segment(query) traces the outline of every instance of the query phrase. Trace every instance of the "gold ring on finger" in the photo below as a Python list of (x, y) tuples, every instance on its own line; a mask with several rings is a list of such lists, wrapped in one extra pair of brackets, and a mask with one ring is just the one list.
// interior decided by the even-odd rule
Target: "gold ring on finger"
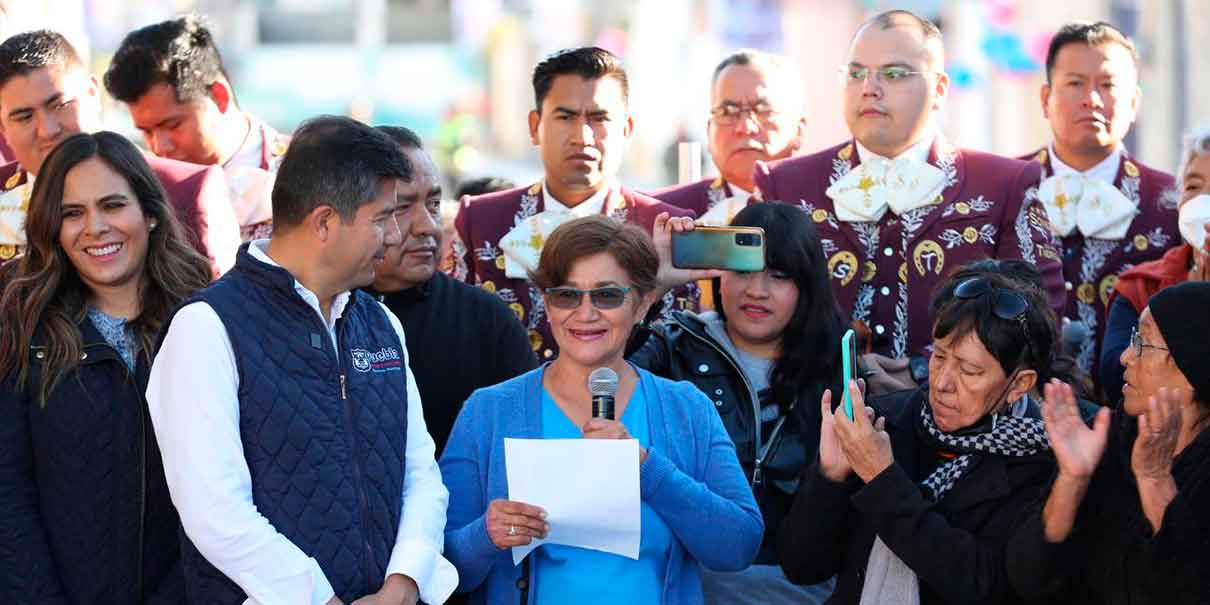
[(508, 536), (514, 536), (517, 534), (517, 530), (515, 525), (510, 525), (507, 532)]

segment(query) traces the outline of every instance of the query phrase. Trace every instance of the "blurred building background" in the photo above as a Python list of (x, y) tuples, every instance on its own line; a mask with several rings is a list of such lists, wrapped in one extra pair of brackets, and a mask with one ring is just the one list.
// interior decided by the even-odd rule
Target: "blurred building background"
[[(285, 131), (317, 113), (346, 113), (373, 124), (404, 124), (422, 133), (450, 176), (463, 177), (494, 175), (528, 183), (542, 173), (526, 129), (526, 113), (533, 105), (530, 70), (541, 57), (561, 48), (595, 43), (622, 55), (631, 79), (631, 107), (637, 126), (623, 171), (626, 183), (636, 186), (660, 186), (676, 178), (675, 154), (667, 151), (679, 140), (703, 140), (708, 112), (709, 77), (715, 63), (731, 50), (749, 46), (787, 55), (799, 68), (808, 105), (809, 149), (826, 147), (847, 136), (840, 113), (841, 91), (837, 73), (855, 27), (868, 15), (889, 8), (907, 8), (937, 21), (946, 36), (948, 71), (954, 83), (942, 130), (965, 146), (1019, 156), (1049, 140), (1038, 99), (1047, 40), (1064, 21), (1075, 19), (1107, 19), (1135, 38), (1142, 56), (1143, 107), (1128, 147), (1145, 162), (1173, 171), (1183, 130), (1210, 121), (1210, 53), (1199, 43), (1210, 26), (1210, 2), (1193, 0), (787, 0), (94, 0), (1, 0), (0, 36), (44, 26), (68, 34), (100, 74), (126, 31), (191, 10), (208, 16), (219, 40), (242, 107)], [(106, 112), (110, 128), (134, 134), (124, 108)]]

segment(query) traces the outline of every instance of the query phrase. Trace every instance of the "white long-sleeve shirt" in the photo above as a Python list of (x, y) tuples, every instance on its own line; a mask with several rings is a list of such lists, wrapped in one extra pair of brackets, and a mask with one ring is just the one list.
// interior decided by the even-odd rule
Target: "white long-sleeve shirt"
[[(204, 557), (248, 594), (245, 605), (323, 605), (335, 594), (318, 563), (277, 531), (253, 504), (250, 472), (245, 459), (239, 428), (238, 375), (234, 353), (224, 325), (210, 304), (198, 301), (181, 309), (173, 319), (151, 371), (146, 397), (164, 464), (170, 495), (180, 515), (185, 532)], [(420, 395), (410, 367), (406, 367), (408, 436), (405, 455), (402, 515), (386, 574), (404, 574), (416, 582), (424, 602), (443, 603), (458, 585), (456, 569), (442, 556), (448, 495), (434, 457), (436, 448), (424, 422)], [(351, 297), (347, 291), (336, 297), (328, 318), (323, 318), (317, 297), (295, 280), (295, 292), (319, 314), (336, 344), (335, 325)], [(258, 240), (249, 245), (249, 252), (260, 261), (278, 266), (264, 251), (267, 240)], [(405, 352), (404, 334), (398, 319), (383, 307), (399, 338)]]

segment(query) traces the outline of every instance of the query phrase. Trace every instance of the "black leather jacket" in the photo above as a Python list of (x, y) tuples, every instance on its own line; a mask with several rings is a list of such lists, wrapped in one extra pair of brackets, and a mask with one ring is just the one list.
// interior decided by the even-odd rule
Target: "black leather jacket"
[(737, 456), (753, 490), (764, 517), (766, 532), (756, 564), (776, 564), (774, 538), (782, 518), (792, 503), (803, 469), (813, 463), (817, 457), (820, 423), (820, 399), (825, 388), (836, 389), (841, 380), (838, 374), (833, 385), (816, 384), (804, 385), (789, 412), (778, 421), (767, 442), (762, 442), (759, 430), (759, 401), (753, 388), (743, 374), (737, 361), (706, 331), (705, 324), (696, 314), (675, 310), (668, 319), (640, 331), (631, 344), (630, 361), (654, 374), (673, 380), (690, 381), (707, 395), (713, 403), (736, 447)]

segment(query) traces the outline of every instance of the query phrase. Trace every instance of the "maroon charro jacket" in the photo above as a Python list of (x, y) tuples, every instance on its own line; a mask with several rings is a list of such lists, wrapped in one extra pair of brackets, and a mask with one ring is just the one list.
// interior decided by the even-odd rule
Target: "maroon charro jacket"
[(757, 162), (755, 176), (759, 199), (796, 204), (809, 214), (819, 232), (834, 291), (841, 308), (855, 321), (862, 321), (872, 330), (872, 351), (896, 358), (921, 354), (931, 343), (930, 301), (935, 289), (958, 267), (983, 258), (1020, 259), (1039, 265), (1053, 309), (1060, 310), (1065, 300), (1058, 251), (1045, 211), (1036, 196), (1041, 171), (1038, 165), (981, 152), (956, 148), (938, 136), (929, 154), (929, 163), (944, 171), (948, 182), (938, 203), (907, 212), (901, 217), (889, 210), (878, 222), (845, 223), (836, 218), (832, 201), (825, 193), (830, 184), (861, 163), (853, 141), (809, 155), (770, 163)]
[[(216, 259), (234, 259), (234, 249), (217, 251), (212, 248), (233, 246), (238, 247), (239, 241), (238, 225), (235, 220), (224, 174), (219, 166), (202, 166), (143, 154), (146, 160), (166, 192), (177, 217), (184, 229), (188, 242), (209, 261), (212, 273), (215, 278), (231, 266)], [(0, 186), (4, 192), (23, 186), (28, 182), (28, 174), (14, 161), (0, 167)], [(8, 260), (21, 252), (17, 248), (0, 246), (0, 261)], [(211, 220), (222, 212), (222, 220)], [(219, 229), (211, 229), (213, 222)]]
[[(451, 274), (455, 278), (497, 294), (514, 312), (529, 332), (532, 347), (541, 361), (557, 356), (558, 348), (551, 334), (540, 290), (527, 280), (509, 278), (504, 274), (505, 260), (499, 246), (500, 240), (520, 221), (544, 210), (542, 181), (531, 185), (462, 199), (455, 221), (455, 234), (451, 249), (453, 260)], [(625, 203), (610, 213), (614, 217), (640, 226), (650, 233), (656, 216), (663, 211), (673, 216), (693, 216), (693, 212), (666, 204), (642, 194), (622, 188), (621, 193)], [(696, 286), (675, 290), (665, 298), (666, 307), (681, 309), (697, 309)]]
[(693, 211), (697, 217), (703, 216), (711, 208), (722, 200), (732, 196), (731, 187), (719, 176), (704, 179), (693, 183), (670, 186), (651, 191), (646, 194), (667, 204)]
[[(1147, 167), (1123, 152), (1114, 184), (1139, 210), (1122, 239), (1085, 238), (1078, 229), (1068, 236), (1060, 238), (1065, 286), (1069, 293), (1063, 317), (1086, 323), (1089, 333), (1076, 354), (1079, 367), (1094, 377), (1099, 376), (1097, 368), (1109, 299), (1114, 290), (1120, 273), (1138, 264), (1160, 258), (1169, 248), (1182, 243), (1177, 224), (1178, 215), (1174, 204), (1167, 208), (1164, 203), (1165, 197), (1176, 185), (1172, 175)], [(1044, 179), (1054, 174), (1048, 149), (1044, 148), (1020, 158), (1041, 164)]]

